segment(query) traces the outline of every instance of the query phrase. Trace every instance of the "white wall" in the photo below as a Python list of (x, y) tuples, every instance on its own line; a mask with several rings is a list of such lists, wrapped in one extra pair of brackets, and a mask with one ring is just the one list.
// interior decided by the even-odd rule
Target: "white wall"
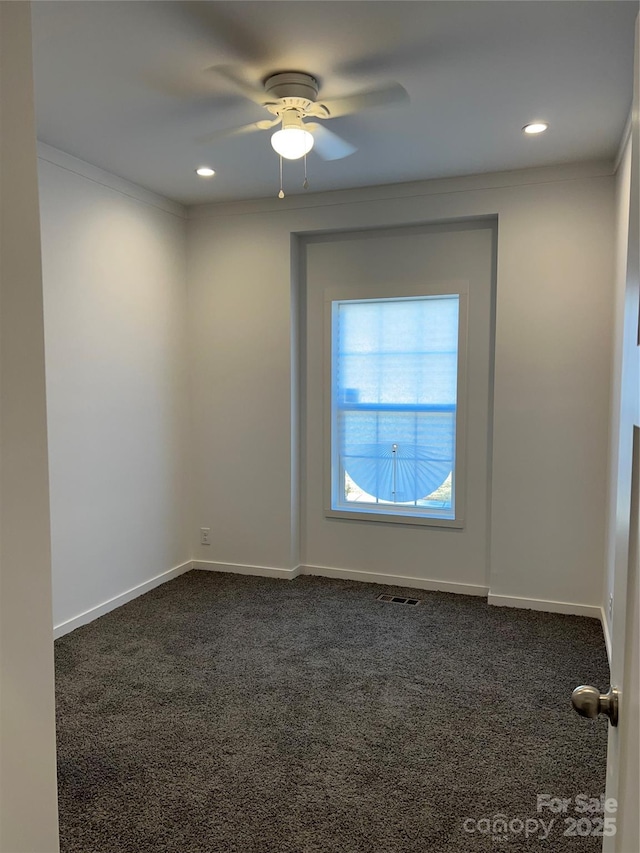
[(128, 599), (130, 590), (144, 591), (191, 558), (186, 524), (189, 512), (187, 459), (189, 408), (186, 351), (186, 289), (185, 222), (181, 208), (46, 146), (40, 146), (39, 173), (42, 242), (51, 500), (54, 622), (60, 634)]
[(30, 8), (29, 3), (4, 3), (0, 3), (0, 114), (2, 213), (0, 222), (0, 461), (2, 470), (0, 516), (0, 664), (0, 850), (4, 853), (53, 853), (58, 850), (50, 553), (42, 293), (31, 59)]
[[(490, 554), (491, 600), (495, 603), (545, 602), (543, 608), (599, 613), (605, 546), (607, 436), (612, 309), (614, 183), (608, 163), (463, 178), (193, 209), (189, 229), (189, 268), (194, 414), (194, 552), (199, 561), (292, 571), (301, 560), (295, 532), (299, 501), (295, 490), (297, 455), (297, 398), (295, 361), (291, 355), (296, 281), (292, 279), (292, 234), (444, 221), (498, 215), (497, 297)], [(195, 537), (199, 526), (211, 526), (213, 545), (201, 547)], [(429, 549), (430, 529), (423, 529), (424, 548)], [(402, 575), (403, 553), (397, 554), (397, 574)], [(360, 524), (364, 549), (367, 526)]]
[(593, 605), (599, 610), (605, 546), (607, 443), (612, 311), (613, 180), (569, 181), (513, 192), (500, 222), (499, 239), (495, 387), (491, 563), (491, 590), (498, 595)]

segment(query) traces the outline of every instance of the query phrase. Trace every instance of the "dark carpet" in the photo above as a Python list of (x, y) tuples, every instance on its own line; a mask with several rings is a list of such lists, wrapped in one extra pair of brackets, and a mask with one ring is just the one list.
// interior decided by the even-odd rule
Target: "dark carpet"
[[(600, 624), (592, 619), (491, 607), (481, 598), (413, 590), (423, 602), (415, 607), (378, 602), (376, 595), (396, 588), (308, 577), (287, 581), (193, 571), (56, 641), (61, 853), (433, 853), (502, 850), (600, 851), (598, 815), (577, 813), (575, 798), (582, 793), (596, 798), (604, 791), (607, 722), (580, 719), (569, 706), (570, 692), (580, 682), (608, 686), (608, 671)], [(570, 800), (564, 813), (536, 812), (536, 795), (545, 794)]]

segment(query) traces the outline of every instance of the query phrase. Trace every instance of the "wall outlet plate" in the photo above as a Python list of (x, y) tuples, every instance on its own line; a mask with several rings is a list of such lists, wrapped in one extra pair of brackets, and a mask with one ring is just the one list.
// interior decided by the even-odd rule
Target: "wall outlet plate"
[(212, 528), (204, 527), (200, 529), (200, 543), (203, 545), (210, 545), (211, 543), (210, 539), (211, 529)]

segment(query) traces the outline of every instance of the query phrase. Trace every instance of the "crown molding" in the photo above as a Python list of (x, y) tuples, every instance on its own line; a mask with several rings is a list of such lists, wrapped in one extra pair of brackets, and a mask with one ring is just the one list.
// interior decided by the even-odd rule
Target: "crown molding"
[(612, 176), (614, 172), (613, 160), (597, 160), (578, 163), (562, 164), (551, 166), (403, 183), (391, 184), (284, 197), (284, 199), (270, 198), (187, 206), (187, 217), (192, 220), (240, 215), (288, 211), (335, 205), (381, 201), (422, 196), (427, 196), (557, 182)]
[(38, 159), (52, 164), (117, 192), (122, 195), (161, 210), (183, 219), (187, 218), (187, 212), (185, 207), (177, 202), (166, 198), (65, 152), (39, 141), (37, 145)]

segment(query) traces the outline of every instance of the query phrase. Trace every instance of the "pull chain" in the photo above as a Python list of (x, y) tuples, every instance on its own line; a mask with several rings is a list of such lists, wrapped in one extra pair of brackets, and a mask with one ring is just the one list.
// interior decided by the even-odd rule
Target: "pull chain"
[(304, 159), (304, 174), (303, 189), (307, 190), (309, 186), (309, 183), (307, 179), (307, 157), (305, 152)]
[(283, 160), (281, 155), (279, 158), (279, 165), (280, 185), (280, 189), (277, 197), (281, 199), (285, 197), (283, 189)]

